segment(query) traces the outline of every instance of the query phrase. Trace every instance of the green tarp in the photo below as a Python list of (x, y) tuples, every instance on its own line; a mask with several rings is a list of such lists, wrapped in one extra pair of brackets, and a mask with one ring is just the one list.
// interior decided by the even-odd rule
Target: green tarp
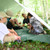
[(17, 35), (21, 36), (21, 40), (23, 41), (30, 40), (43, 42), (48, 43), (50, 44), (50, 35), (34, 35), (28, 32), (28, 29), (24, 27), (25, 28), (18, 30), (14, 30), (19, 34)]
[(13, 12), (15, 16), (20, 10), (21, 12), (22, 7), (17, 3), (16, 4), (15, 0), (0, 0), (0, 11), (4, 11), (4, 12), (8, 10), (14, 11)]

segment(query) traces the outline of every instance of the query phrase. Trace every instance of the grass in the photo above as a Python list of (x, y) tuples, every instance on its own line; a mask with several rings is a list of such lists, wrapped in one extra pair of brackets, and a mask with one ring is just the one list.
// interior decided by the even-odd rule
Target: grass
[(14, 49), (15, 50), (15, 49), (18, 50), (37, 50), (35, 49), (40, 50), (49, 50), (50, 48), (50, 44), (44, 43), (42, 43), (38, 41), (34, 41), (28, 40), (30, 41), (20, 42), (22, 43), (14, 42), (2, 44), (0, 42), (0, 50), (4, 50), (3, 49), (7, 50), (8, 48), (12, 50)]

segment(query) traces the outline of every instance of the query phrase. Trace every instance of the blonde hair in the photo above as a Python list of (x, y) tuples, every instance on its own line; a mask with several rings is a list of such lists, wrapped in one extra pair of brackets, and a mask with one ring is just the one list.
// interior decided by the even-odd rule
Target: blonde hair
[(0, 20), (1, 22), (2, 18), (7, 18), (9, 17), (5, 16), (4, 17), (0, 15)]

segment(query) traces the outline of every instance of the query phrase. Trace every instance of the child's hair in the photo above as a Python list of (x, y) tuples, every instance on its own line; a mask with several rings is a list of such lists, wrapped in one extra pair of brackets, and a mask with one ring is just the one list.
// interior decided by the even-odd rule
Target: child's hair
[(28, 13), (27, 17), (30, 16), (32, 17), (33, 15), (29, 13)]
[(25, 13), (22, 13), (22, 17), (24, 14)]
[(7, 16), (2, 17), (4, 16), (0, 16), (0, 20), (1, 22), (2, 18), (7, 18)]
[(2, 19), (2, 17), (0, 17), (0, 22)]

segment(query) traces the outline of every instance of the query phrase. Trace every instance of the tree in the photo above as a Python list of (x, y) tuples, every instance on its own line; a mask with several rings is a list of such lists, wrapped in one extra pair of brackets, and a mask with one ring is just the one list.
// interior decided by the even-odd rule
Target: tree
[(45, 0), (42, 0), (43, 10), (43, 20), (46, 16), (46, 11), (45, 2), (44, 4)]
[(47, 24), (48, 22), (48, 0), (46, 0), (46, 12)]
[(37, 13), (38, 5), (38, 0), (35, 0), (35, 13)]

